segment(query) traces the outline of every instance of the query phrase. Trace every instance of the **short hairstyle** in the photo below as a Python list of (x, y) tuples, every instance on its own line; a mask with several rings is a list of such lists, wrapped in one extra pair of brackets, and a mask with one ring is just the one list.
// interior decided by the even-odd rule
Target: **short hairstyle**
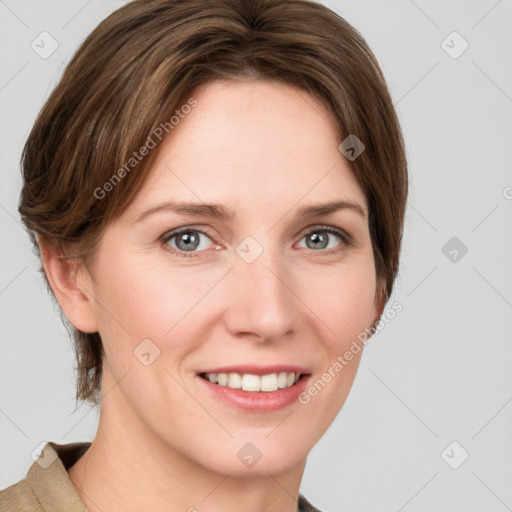
[[(291, 85), (318, 98), (334, 118), (340, 142), (354, 134), (365, 146), (364, 152), (349, 164), (365, 195), (369, 208), (368, 222), (375, 263), (379, 303), (383, 306), (390, 297), (398, 270), (408, 186), (407, 165), (402, 132), (380, 67), (365, 40), (347, 21), (323, 5), (306, 0), (136, 0), (115, 11), (100, 23), (76, 51), (59, 82), (42, 108), (24, 146), (21, 162), (24, 183), (20, 197), (19, 212), (40, 258), (36, 234), (54, 242), (65, 257), (85, 260), (92, 255), (107, 224), (123, 212), (147, 177), (157, 151), (149, 151), (145, 157), (135, 159), (134, 154), (144, 147), (155, 147), (173, 127), (172, 119), (194, 104), (191, 95), (195, 88), (219, 79), (238, 80), (259, 79)], [(100, 403), (103, 347), (99, 333), (84, 333), (71, 326), (77, 362), (76, 399)]]

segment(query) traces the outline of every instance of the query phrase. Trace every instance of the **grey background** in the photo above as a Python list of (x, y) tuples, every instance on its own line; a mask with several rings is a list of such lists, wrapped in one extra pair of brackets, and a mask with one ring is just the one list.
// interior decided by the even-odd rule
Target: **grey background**
[[(368, 344), (350, 396), (332, 427), (311, 453), (301, 490), (321, 511), (504, 511), (512, 508), (512, 285), (512, 82), (511, 49), (512, 4), (511, 0), (448, 1), (404, 0), (382, 1), (331, 0), (323, 2), (351, 22), (365, 36), (384, 70), (401, 119), (408, 150), (411, 180), (401, 271), (392, 300), (403, 304), (403, 310)], [(68, 442), (92, 440), (97, 426), (97, 412), (84, 405), (74, 411), (74, 357), (68, 335), (46, 291), (27, 236), (19, 222), (17, 204), (20, 187), (19, 162), (20, 152), (36, 115), (76, 47), (101, 19), (123, 3), (103, 0), (33, 1), (0, 0), (0, 174), (0, 255), (0, 489), (22, 479), (32, 463), (31, 453), (44, 441)], [(41, 58), (29, 45), (44, 30), (58, 40), (59, 48), (47, 59)], [(457, 58), (450, 57), (440, 44), (455, 30), (469, 43), (469, 48)], [(441, 250), (454, 236), (469, 250), (454, 263)], [(461, 40), (447, 39), (452, 52), (461, 51)], [(456, 469), (449, 467), (460, 461), (464, 449), (470, 457)], [(459, 443), (442, 458), (441, 454), (452, 441)]]

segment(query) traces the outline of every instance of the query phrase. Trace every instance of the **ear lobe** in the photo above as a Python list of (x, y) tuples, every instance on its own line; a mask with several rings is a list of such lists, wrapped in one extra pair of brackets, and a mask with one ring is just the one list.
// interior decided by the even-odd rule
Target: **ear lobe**
[[(82, 260), (78, 259), (67, 259), (60, 251), (55, 241), (39, 235), (37, 236), (44, 270), (54, 294), (62, 309), (71, 323), (76, 329), (88, 333), (98, 332), (94, 303), (92, 279)], [(77, 279), (78, 275), (82, 278), (83, 284)]]

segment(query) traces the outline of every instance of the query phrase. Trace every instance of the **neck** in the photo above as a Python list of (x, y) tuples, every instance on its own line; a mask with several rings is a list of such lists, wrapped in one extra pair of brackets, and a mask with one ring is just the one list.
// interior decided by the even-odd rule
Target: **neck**
[[(237, 476), (238, 467), (223, 473), (207, 468), (188, 457), (178, 448), (171, 446), (155, 434), (150, 432), (122, 398), (122, 393), (114, 388), (103, 401), (97, 433), (89, 449), (68, 472), (70, 478), (89, 512), (127, 512), (145, 510), (160, 512), (212, 512), (220, 510), (227, 512), (243, 510), (247, 512), (296, 512), (299, 488), (305, 466), (305, 461), (283, 473), (261, 472), (255, 476)], [(104, 385), (108, 390), (113, 387), (104, 381)]]

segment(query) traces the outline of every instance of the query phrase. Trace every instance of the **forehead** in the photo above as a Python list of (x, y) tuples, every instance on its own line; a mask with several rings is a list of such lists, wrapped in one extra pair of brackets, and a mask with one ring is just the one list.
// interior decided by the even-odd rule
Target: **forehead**
[(218, 81), (199, 87), (191, 95), (198, 104), (182, 118), (162, 142), (147, 179), (135, 198), (131, 210), (149, 203), (172, 199), (225, 203), (271, 208), (277, 201), (292, 206), (303, 198), (312, 201), (344, 198), (358, 200), (365, 205), (364, 195), (347, 161), (338, 149), (340, 141), (333, 117), (318, 99), (303, 91), (288, 85), (263, 81), (232, 82)]

